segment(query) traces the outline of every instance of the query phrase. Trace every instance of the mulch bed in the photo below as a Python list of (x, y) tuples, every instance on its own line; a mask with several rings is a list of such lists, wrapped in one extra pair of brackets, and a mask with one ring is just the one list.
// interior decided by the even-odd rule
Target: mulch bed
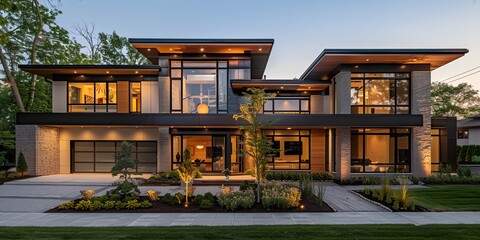
[(429, 210), (420, 206), (416, 205), (415, 207), (415, 211), (402, 209), (396, 210), (393, 209), (393, 202), (391, 203), (390, 204), (384, 201), (379, 201), (378, 199), (374, 199), (371, 195), (367, 195), (362, 192), (364, 191), (356, 191), (357, 193), (370, 200), (381, 204), (382, 205), (390, 209), (394, 212), (429, 212)]
[[(161, 201), (154, 202), (152, 208), (130, 210), (130, 209), (115, 210), (115, 209), (110, 210), (88, 211), (80, 211), (71, 209), (67, 210), (61, 210), (57, 208), (47, 211), (50, 213), (83, 213), (87, 212), (96, 213), (164, 213), (207, 213), (230, 212), (220, 207), (216, 201), (211, 209), (201, 209), (193, 203), (193, 199), (188, 208), (186, 208), (182, 205), (173, 205), (161, 202)], [(317, 204), (315, 199), (311, 199), (309, 200), (301, 200), (300, 204), (304, 206), (303, 211), (301, 208), (281, 209), (275, 209), (265, 210), (260, 204), (256, 204), (250, 209), (238, 209), (234, 212), (248, 213), (263, 212), (334, 212), (325, 202), (321, 207)], [(149, 199), (143, 196), (139, 198), (140, 202)], [(80, 200), (75, 200), (76, 203)]]

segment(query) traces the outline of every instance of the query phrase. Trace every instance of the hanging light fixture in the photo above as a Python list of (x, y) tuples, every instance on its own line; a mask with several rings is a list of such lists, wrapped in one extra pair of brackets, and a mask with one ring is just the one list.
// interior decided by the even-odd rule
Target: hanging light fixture
[(208, 105), (204, 104), (205, 103), (200, 103), (197, 107), (197, 113), (200, 114), (208, 114), (209, 110), (209, 109)]
[(202, 145), (196, 145), (196, 148), (200, 150), (204, 148), (206, 146)]

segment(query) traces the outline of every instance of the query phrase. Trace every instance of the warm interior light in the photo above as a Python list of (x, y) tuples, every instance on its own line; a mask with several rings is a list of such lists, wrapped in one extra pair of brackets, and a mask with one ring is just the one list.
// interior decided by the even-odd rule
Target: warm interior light
[(200, 150), (204, 148), (206, 146), (202, 145), (196, 145), (196, 148)]
[(197, 108), (197, 113), (200, 114), (208, 114), (209, 110), (209, 109), (208, 105), (207, 105), (203, 103), (202, 103), (198, 105)]
[(293, 128), (289, 127), (288, 126), (287, 130), (291, 130)]

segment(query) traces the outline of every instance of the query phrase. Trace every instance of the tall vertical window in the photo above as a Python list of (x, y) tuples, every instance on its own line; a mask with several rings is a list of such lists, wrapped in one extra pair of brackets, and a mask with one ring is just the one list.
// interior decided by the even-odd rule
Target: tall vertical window
[(198, 105), (208, 105), (208, 113), (227, 113), (228, 77), (228, 65), (227, 61), (188, 61), (170, 61), (171, 93), (171, 113), (197, 113)]
[(438, 172), (440, 168), (440, 162), (441, 164), (440, 158), (441, 138), (440, 129), (433, 129), (432, 127), (431, 132), (431, 159), (431, 171), (434, 172)]
[(137, 113), (141, 112), (141, 83), (139, 82), (130, 82), (130, 112), (133, 113)]
[(409, 73), (352, 73), (351, 78), (351, 110), (352, 114), (410, 114), (410, 77)]
[(397, 172), (406, 173), (410, 172), (410, 129), (406, 128), (352, 128), (351, 143), (351, 173), (384, 172)]
[(116, 82), (68, 82), (68, 112), (117, 112), (117, 86)]

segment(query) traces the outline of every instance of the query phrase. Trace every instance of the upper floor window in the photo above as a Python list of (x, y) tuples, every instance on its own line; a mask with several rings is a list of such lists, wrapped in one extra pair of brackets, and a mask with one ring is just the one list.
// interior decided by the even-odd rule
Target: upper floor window
[(250, 80), (251, 78), (251, 62), (248, 58), (243, 60), (230, 60), (229, 63), (229, 71), (230, 79), (239, 80)]
[(310, 114), (310, 102), (309, 98), (291, 97), (287, 98), (287, 97), (282, 98), (281, 96), (276, 98), (272, 98), (267, 101), (264, 106), (264, 113), (267, 114)]
[(130, 102), (130, 110), (128, 110), (132, 113), (140, 113), (141, 111), (141, 83), (139, 82), (130, 82), (130, 98), (129, 96)]
[(208, 106), (208, 113), (227, 113), (227, 102), (228, 66), (227, 61), (177, 61), (173, 60), (170, 64), (171, 90), (171, 112), (176, 113), (198, 113), (199, 105)]
[(467, 130), (459, 130), (457, 134), (457, 138), (460, 139), (468, 139), (469, 137), (469, 131)]
[(351, 78), (351, 114), (410, 114), (410, 73), (352, 73)]
[(117, 82), (69, 82), (68, 85), (68, 112), (117, 112)]

